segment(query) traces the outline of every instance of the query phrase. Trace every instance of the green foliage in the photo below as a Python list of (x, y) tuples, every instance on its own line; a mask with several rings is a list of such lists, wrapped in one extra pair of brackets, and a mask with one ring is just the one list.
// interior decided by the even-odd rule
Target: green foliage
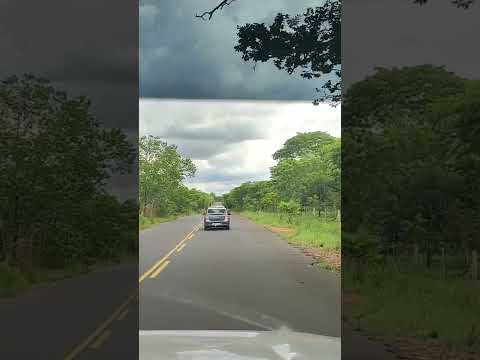
[(323, 249), (340, 250), (340, 246), (341, 239), (340, 228), (338, 222), (329, 220), (326, 221), (322, 218), (315, 216), (296, 216), (290, 222), (285, 215), (280, 213), (256, 212), (251, 212), (247, 211), (240, 214), (260, 224), (276, 227), (283, 227), (292, 230), (282, 235), (292, 244), (303, 248), (314, 249)]
[(156, 218), (167, 218), (173, 215), (184, 214), (194, 211), (199, 211), (209, 206), (214, 200), (214, 194), (207, 194), (195, 189), (190, 189), (183, 185), (184, 180), (195, 175), (196, 169), (191, 160), (183, 157), (179, 154), (175, 145), (169, 145), (158, 137), (150, 136), (144, 136), (140, 139), (139, 148), (139, 187), (140, 209), (140, 222), (142, 226), (142, 219), (149, 218), (148, 223), (152, 222)]
[(361, 296), (362, 302), (344, 306), (343, 311), (345, 316), (351, 319), (355, 325), (361, 328), (368, 329), (370, 333), (395, 336), (416, 336), (422, 338), (436, 338), (444, 344), (453, 345), (475, 351), (480, 350), (480, 339), (476, 320), (480, 315), (480, 286), (478, 282), (466, 281), (462, 279), (452, 279), (447, 282), (442, 279), (429, 277), (421, 274), (421, 270), (410, 262), (386, 262), (380, 266), (356, 266), (352, 261), (342, 262), (342, 287), (345, 294), (353, 292)]
[(144, 136), (140, 138), (139, 147), (139, 186), (140, 210), (143, 215), (156, 216), (166, 215), (172, 212), (172, 209), (176, 204), (175, 198), (180, 196), (179, 192), (183, 191), (181, 184), (185, 178), (193, 176), (196, 170), (194, 165), (190, 159), (183, 158), (178, 152), (175, 145), (169, 145), (158, 138), (153, 136)]
[(232, 190), (222, 198), (225, 203), (230, 207), (241, 211), (246, 210), (255, 211), (259, 210), (272, 212), (280, 211), (295, 217), (301, 209), (306, 207), (319, 209), (327, 207), (335, 209), (340, 209), (340, 194), (341, 162), (340, 139), (331, 136), (322, 132), (313, 132), (309, 133), (300, 133), (285, 142), (284, 146), (272, 156), (278, 162), (271, 170), (271, 181), (247, 182)]
[(304, 78), (308, 79), (325, 78), (326, 80), (320, 91), (323, 91), (322, 97), (314, 102), (329, 100), (337, 103), (340, 99), (341, 55), (341, 2), (336, 0), (326, 0), (322, 5), (314, 8), (308, 8), (305, 13), (293, 16), (281, 13), (277, 14), (272, 24), (268, 27), (263, 23), (246, 24), (238, 28), (238, 44), (234, 47), (236, 51), (241, 53), (243, 61), (265, 62), (271, 60), (276, 67), (290, 74), (297, 70), (301, 71), (300, 75)]
[(376, 73), (359, 82), (352, 85), (345, 94), (342, 104), (342, 127), (350, 129), (357, 127), (368, 128), (378, 128), (388, 125), (402, 124), (409, 126), (422, 123), (424, 119), (423, 115), (428, 111), (430, 105), (440, 100), (461, 94), (465, 89), (464, 80), (452, 73), (448, 72), (443, 68), (430, 65), (423, 65), (419, 66), (387, 69), (378, 67)]
[(357, 259), (362, 259), (362, 261), (374, 261), (379, 259), (379, 243), (377, 239), (371, 234), (363, 229), (360, 230), (360, 231), (354, 234), (344, 233), (342, 235), (342, 251), (343, 255), (347, 257), (351, 257)]
[(137, 154), (121, 130), (103, 128), (101, 124), (91, 113), (89, 100), (84, 97), (72, 97), (54, 87), (46, 80), (28, 74), (21, 77), (13, 76), (0, 82), (0, 110), (2, 114), (0, 132), (0, 223), (3, 230), (0, 234), (0, 260), (24, 274), (30, 274), (41, 268), (62, 268), (74, 263), (90, 263), (109, 258), (113, 259), (124, 253), (136, 253), (134, 223), (130, 222), (136, 211), (136, 202), (129, 201), (122, 203), (104, 192), (104, 185), (112, 174), (129, 172)]
[(478, 176), (480, 168), (478, 140), (478, 119), (480, 106), (479, 83), (462, 79), (442, 68), (424, 65), (410, 68), (379, 69), (377, 73), (354, 85), (347, 91), (342, 112), (342, 124), (344, 128), (344, 147), (348, 149), (341, 158), (344, 171), (343, 214), (348, 221), (344, 223), (346, 233), (356, 233), (362, 225), (384, 244), (391, 242), (420, 246), (422, 252), (430, 253), (447, 242), (467, 248), (478, 247), (479, 226), (467, 226), (467, 222), (478, 223), (480, 211)]
[(173, 220), (177, 217), (173, 215), (168, 217), (156, 218), (152, 218), (146, 217), (140, 214), (139, 217), (139, 230), (143, 230), (157, 224), (168, 221)]
[(315, 248), (328, 249), (340, 251), (341, 247), (341, 233), (339, 223), (336, 221), (329, 220), (325, 221), (324, 219), (314, 216), (305, 216), (296, 219), (292, 222), (296, 229), (294, 235), (290, 237), (289, 241), (293, 244), (297, 245), (303, 248)]
[[(425, 65), (406, 68), (380, 69), (373, 75), (353, 85), (345, 94), (342, 112), (343, 147), (348, 150), (342, 154), (343, 180), (342, 205), (344, 222), (342, 223), (343, 239), (342, 285), (346, 291), (353, 291), (363, 296), (365, 302), (345, 311), (357, 322), (357, 326), (367, 328), (372, 332), (437, 338), (442, 342), (479, 348), (478, 334), (473, 319), (479, 318), (478, 284), (464, 279), (471, 266), (469, 258), (472, 249), (480, 249), (480, 186), (478, 180), (480, 173), (479, 148), (480, 82), (462, 79), (440, 67)], [(460, 271), (448, 271), (449, 262), (437, 258), (447, 250), (454, 254), (455, 265)]]
[(326, 146), (334, 143), (338, 140), (326, 133), (319, 131), (315, 132), (299, 133), (295, 136), (287, 140), (282, 148), (273, 154), (273, 160), (298, 159), (307, 155), (317, 153)]
[(4, 263), (0, 263), (0, 298), (5, 297), (11, 296), (15, 295), (24, 290), (28, 288), (29, 284), (24, 275), (18, 270), (11, 267)]
[(287, 223), (292, 223), (294, 217), (300, 215), (300, 208), (297, 202), (291, 200), (287, 202), (285, 201), (281, 201), (278, 206), (278, 210), (282, 213), (287, 215)]

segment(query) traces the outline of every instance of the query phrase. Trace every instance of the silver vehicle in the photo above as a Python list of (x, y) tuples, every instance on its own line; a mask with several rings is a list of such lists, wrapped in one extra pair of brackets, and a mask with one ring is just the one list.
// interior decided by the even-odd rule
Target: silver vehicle
[(140, 331), (139, 338), (140, 360), (178, 359), (193, 360), (270, 360), (341, 360), (341, 343), (340, 338), (288, 331), (152, 331)]
[(204, 222), (204, 230), (208, 230), (212, 228), (223, 228), (229, 230), (230, 228), (230, 212), (223, 206), (212, 206), (207, 209), (204, 215), (203, 224)]

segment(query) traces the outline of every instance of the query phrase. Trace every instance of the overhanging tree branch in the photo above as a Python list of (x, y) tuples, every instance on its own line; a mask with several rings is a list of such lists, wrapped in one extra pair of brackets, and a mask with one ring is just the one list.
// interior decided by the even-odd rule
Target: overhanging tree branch
[(203, 20), (207, 20), (206, 17), (208, 14), (208, 20), (210, 20), (216, 11), (223, 9), (223, 7), (230, 5), (231, 3), (235, 1), (236, 0), (223, 0), (214, 8), (212, 10), (203, 12), (201, 15), (195, 14), (195, 17), (200, 18)]

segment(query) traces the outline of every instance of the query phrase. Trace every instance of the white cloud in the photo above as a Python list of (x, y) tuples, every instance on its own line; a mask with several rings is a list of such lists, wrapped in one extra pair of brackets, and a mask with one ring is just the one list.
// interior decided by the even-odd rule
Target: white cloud
[(340, 107), (334, 108), (327, 105), (314, 106), (309, 102), (238, 101), (204, 101), (140, 99), (139, 109), (140, 135), (156, 135), (169, 143), (176, 144), (182, 154), (193, 159), (198, 169), (196, 177), (188, 181), (187, 185), (205, 191), (221, 194), (246, 181), (262, 180), (269, 178), (269, 168), (275, 164), (272, 154), (282, 146), (286, 140), (300, 132), (323, 131), (339, 138), (341, 132)]

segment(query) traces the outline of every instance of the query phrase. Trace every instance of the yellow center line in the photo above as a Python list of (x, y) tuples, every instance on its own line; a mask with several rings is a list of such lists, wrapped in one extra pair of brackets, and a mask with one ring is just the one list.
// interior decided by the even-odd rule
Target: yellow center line
[(132, 295), (114, 311), (114, 313), (106, 320), (92, 333), (79, 345), (70, 352), (63, 360), (72, 360), (80, 353), (95, 339), (111, 324), (128, 305), (134, 298), (136, 294)]
[(140, 276), (139, 281), (139, 283), (141, 283), (149, 276), (166, 260), (185, 242), (188, 240), (190, 236), (193, 236), (193, 233), (198, 230), (194, 229), (185, 236), (178, 244), (163, 257), (158, 261), (144, 273)]
[(183, 249), (186, 245), (186, 243), (182, 244), (177, 250), (177, 252), (180, 252), (182, 249), (183, 251)]
[(160, 273), (162, 271), (167, 267), (170, 262), (170, 260), (166, 260), (151, 276), (150, 274), (150, 278), (154, 278), (158, 276)]
[(117, 320), (121, 321), (122, 320), (125, 318), (129, 311), (130, 310), (126, 309), (117, 317)]
[[(71, 351), (63, 360), (72, 360), (77, 356), (96, 339), (95, 343), (91, 346), (99, 346), (111, 335), (111, 331), (105, 329), (116, 319), (123, 319), (129, 310), (124, 310), (132, 300), (139, 301), (139, 296), (137, 291), (136, 293), (132, 295), (114, 311), (110, 317), (108, 318), (80, 344)], [(189, 233), (166, 255), (156, 263), (139, 278), (139, 284), (159, 266), (184, 243), (189, 239), (186, 239), (201, 227), (201, 223)], [(157, 270), (156, 275), (158, 275), (169, 262), (169, 261), (159, 270)]]
[(104, 331), (90, 347), (92, 349), (96, 349), (102, 345), (111, 334), (111, 331), (107, 329), (107, 330)]

